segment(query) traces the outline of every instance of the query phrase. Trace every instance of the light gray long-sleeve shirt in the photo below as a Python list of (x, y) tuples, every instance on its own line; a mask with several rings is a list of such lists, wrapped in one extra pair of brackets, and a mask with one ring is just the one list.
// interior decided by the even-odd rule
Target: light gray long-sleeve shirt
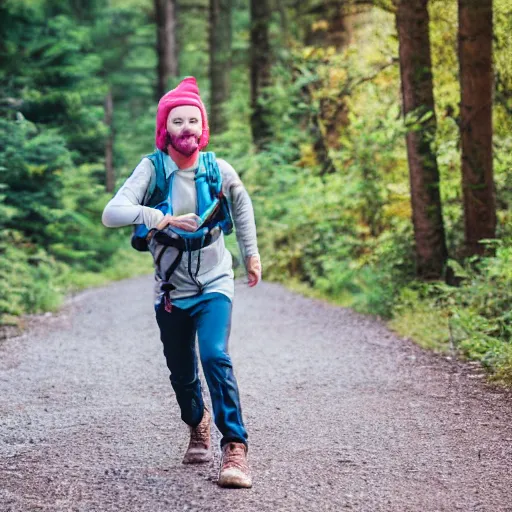
[[(192, 251), (190, 263), (185, 256), (171, 278), (171, 282), (176, 288), (170, 295), (171, 299), (179, 299), (203, 293), (220, 292), (232, 299), (234, 294), (233, 276), (231, 255), (225, 248), (224, 240), (222, 234), (215, 242), (200, 251)], [(108, 227), (118, 227), (133, 224), (144, 224), (150, 229), (155, 228), (165, 215), (159, 210), (143, 205), (151, 178), (155, 171), (152, 162), (147, 158), (143, 158), (132, 174), (105, 207), (102, 218), (103, 224)], [(237, 173), (225, 160), (217, 159), (222, 178), (222, 190), (229, 203), (236, 231), (237, 238), (244, 262), (250, 256), (258, 254), (254, 214), (250, 198)], [(167, 176), (174, 172), (171, 201), (174, 215), (179, 215), (196, 212), (197, 198), (194, 178), (197, 167), (180, 171), (170, 157), (164, 153), (164, 165)], [(197, 279), (201, 285), (200, 289), (189, 275), (189, 263), (195, 269), (198, 262), (200, 252), (200, 269)], [(160, 288), (162, 281), (156, 267), (155, 303), (159, 303), (163, 294)], [(170, 258), (174, 255), (168, 251)]]

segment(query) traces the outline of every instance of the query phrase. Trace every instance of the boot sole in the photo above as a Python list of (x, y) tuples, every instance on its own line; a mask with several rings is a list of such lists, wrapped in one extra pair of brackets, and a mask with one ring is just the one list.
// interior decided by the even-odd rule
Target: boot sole
[(231, 473), (233, 474), (221, 475), (217, 482), (218, 486), (225, 488), (252, 488), (252, 480), (245, 477), (239, 474), (235, 474)]
[(198, 455), (192, 456), (188, 458), (185, 457), (182, 461), (183, 464), (199, 464), (211, 462), (213, 459), (213, 457), (212, 453), (208, 453), (203, 455)]

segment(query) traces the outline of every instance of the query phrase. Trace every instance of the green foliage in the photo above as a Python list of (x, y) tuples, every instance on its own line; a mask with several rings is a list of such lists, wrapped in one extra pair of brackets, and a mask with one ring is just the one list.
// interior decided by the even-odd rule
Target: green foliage
[[(350, 107), (349, 123), (340, 134), (340, 148), (329, 152), (338, 172), (324, 176), (312, 143), (312, 119), (319, 114), (322, 95), (332, 94), (327, 82), (334, 80), (337, 85), (349, 91), (365, 77), (353, 69), (334, 76), (328, 71), (330, 60), (324, 53), (320, 57), (310, 52), (291, 51), (280, 55), (280, 62), (274, 66), (273, 83), (267, 92), (274, 130), (274, 140), (267, 151), (248, 157), (246, 152), (239, 160), (257, 212), (259, 239), (266, 277), (286, 282), (291, 280), (306, 283), (328, 296), (359, 309), (386, 317), (391, 316), (398, 289), (414, 275), (414, 261), (412, 254), (409, 196), (400, 181), (407, 177), (403, 138), (404, 132), (397, 107), (383, 102), (378, 107), (372, 102), (372, 113), (359, 112), (356, 107), (356, 96), (345, 98)], [(361, 86), (367, 98), (379, 100), (380, 91), (376, 84), (369, 82)], [(290, 77), (289, 68), (298, 70)], [(226, 140), (235, 139), (232, 131)], [(386, 88), (389, 82), (381, 76)], [(392, 68), (385, 73), (396, 73)]]
[(419, 293), (411, 284), (409, 287), (400, 290), (400, 299), (393, 311), (393, 318), (389, 321), (388, 325), (402, 336), (412, 339), (422, 347), (440, 352), (446, 352), (449, 348), (449, 320), (445, 311), (433, 308), (430, 303), (420, 300)]
[(126, 230), (106, 230), (101, 223), (101, 213), (110, 196), (105, 193), (102, 185), (98, 183), (96, 177), (103, 168), (92, 165), (85, 165), (71, 171), (67, 171), (62, 177), (63, 191), (63, 209), (58, 213), (56, 221), (49, 226), (49, 235), (52, 241), (49, 250), (62, 261), (72, 264), (76, 267), (91, 271), (100, 271), (111, 264), (111, 258), (116, 257), (116, 253), (123, 239), (128, 237)]
[(10, 96), (9, 104), (14, 104), (23, 115), (32, 122), (44, 124), (59, 129), (66, 140), (67, 145), (77, 162), (96, 159), (102, 155), (104, 133), (102, 100), (104, 92), (102, 82), (96, 77), (101, 65), (101, 59), (92, 51), (92, 43), (89, 28), (77, 24), (76, 20), (61, 14), (47, 19), (33, 8), (25, 7), (21, 4), (5, 15), (10, 22), (6, 28), (9, 43), (4, 46), (1, 55), (1, 62), (8, 62), (6, 71), (0, 77), (0, 84), (4, 89), (4, 94)]
[(74, 168), (63, 138), (53, 129), (40, 129), (23, 119), (13, 123), (0, 118), (0, 171), (2, 178), (0, 214), (0, 252), (2, 256), (0, 296), (0, 315), (16, 315), (26, 312), (38, 312), (57, 309), (70, 285), (61, 280), (61, 276), (70, 272), (105, 271), (109, 266), (118, 264), (116, 254), (122, 240), (128, 240), (128, 233), (105, 229), (101, 224), (101, 213), (108, 198), (97, 179), (99, 166), (84, 166)]
[[(120, 104), (127, 107), (118, 119), (129, 142), (131, 135), (138, 141), (142, 125), (146, 134), (152, 130), (152, 124), (134, 122), (134, 113), (145, 114), (152, 99), (153, 56), (144, 52), (153, 46), (154, 32), (148, 33), (146, 6), (136, 5), (131, 10), (121, 7), (106, 7), (93, 0), (78, 0), (72, 3), (55, 0), (26, 1), (2, 3), (0, 25), (4, 43), (0, 49), (0, 244), (0, 323), (11, 322), (13, 315), (57, 309), (69, 290), (150, 270), (149, 263), (125, 254), (130, 230), (108, 230), (101, 225), (101, 213), (110, 196), (104, 192), (104, 174), (103, 157), (107, 128), (104, 124), (103, 99), (109, 87)], [(139, 66), (142, 79), (132, 80), (128, 64)], [(131, 157), (136, 155), (137, 147), (129, 143), (120, 151)]]
[(512, 130), (512, 63), (510, 56), (512, 45), (511, 35), (512, 33), (512, 4), (507, 0), (495, 0), (493, 16), (494, 18), (494, 48), (493, 57), (495, 65), (495, 91), (494, 126), (495, 133), (500, 137), (509, 137)]
[(13, 123), (0, 118), (0, 168), (4, 197), (3, 204), (11, 213), (0, 222), (0, 234), (6, 230), (21, 230), (31, 242), (46, 247), (48, 242), (47, 232), (48, 224), (61, 206), (60, 199), (61, 185), (59, 177), (63, 167), (70, 165), (70, 156), (62, 137), (53, 130), (39, 132), (35, 126), (22, 119)]
[[(244, 127), (249, 118), (239, 97), (248, 90), (238, 83), (232, 107), (231, 131), (223, 137), (223, 147), (248, 186), (257, 212), (259, 242), (266, 278), (285, 282), (314, 295), (318, 293), (361, 311), (392, 319), (392, 325), (401, 332), (432, 348), (443, 349), (451, 342), (464, 354), (484, 360), (497, 374), (510, 364), (508, 277), (503, 273), (507, 241), (495, 256), (472, 268), (472, 278), (456, 288), (436, 283), (420, 283), (416, 281), (404, 123), (400, 120), (399, 69), (392, 59), (397, 53), (393, 14), (374, 11), (365, 15), (354, 35), (354, 45), (339, 53), (328, 48), (306, 47), (296, 40), (287, 48), (277, 47), (272, 83), (265, 95), (275, 140), (267, 151), (255, 154), (251, 150)], [(441, 174), (441, 189), (445, 226), (450, 254), (457, 262), (464, 235), (460, 180), (458, 109), (459, 97), (456, 24), (457, 6), (455, 1), (430, 3), (432, 49), (438, 131), (433, 143)], [(496, 132), (495, 171), (500, 236), (510, 238), (511, 149), (510, 136), (503, 113), (507, 107), (505, 86), (495, 107)], [(500, 0), (497, 4), (496, 31), (498, 41), (496, 59), (498, 76), (508, 76), (509, 59), (505, 47), (508, 22), (502, 14), (509, 9)], [(319, 153), (317, 141), (325, 140), (337, 110), (325, 110), (325, 104), (348, 107), (347, 123), (339, 129), (338, 146), (329, 148), (326, 154)], [(494, 290), (492, 310), (489, 295), (491, 267), (501, 285)], [(325, 176), (322, 158), (332, 159), (335, 172)]]
[(455, 344), (470, 357), (480, 359), (489, 366), (495, 366), (499, 360), (507, 351), (506, 347), (512, 345), (512, 312), (510, 308), (512, 301), (512, 240), (494, 241), (497, 248), (495, 257), (484, 258), (480, 260), (470, 260), (463, 266), (454, 261), (450, 263), (454, 269), (456, 276), (463, 280), (459, 287), (442, 287), (441, 302), (450, 310), (452, 335)]
[(412, 283), (402, 289), (398, 303), (394, 311), (395, 317), (391, 325), (402, 334), (409, 335), (422, 341), (424, 345), (446, 350), (450, 346), (469, 358), (479, 360), (502, 379), (510, 380), (510, 371), (512, 359), (512, 313), (510, 307), (512, 303), (512, 244), (509, 240), (491, 242), (496, 246), (496, 256), (466, 261), (463, 265), (452, 259), (449, 263), (460, 282), (459, 286), (450, 286), (443, 283)]
[[(251, 141), (248, 61), (250, 20), (247, 0), (236, 0), (233, 13), (233, 62), (227, 132), (212, 137), (210, 149), (233, 164), (248, 188), (255, 207), (265, 278), (280, 281), (392, 321), (393, 327), (433, 348), (452, 346), (465, 355), (481, 360), (502, 379), (512, 376), (512, 346), (510, 316), (512, 209), (512, 66), (510, 56), (512, 8), (508, 0), (494, 1), (494, 60), (495, 66), (494, 155), (499, 241), (495, 256), (465, 263), (459, 256), (464, 236), (460, 180), (458, 59), (457, 55), (457, 1), (429, 2), (430, 28), (438, 131), (433, 142), (440, 171), (444, 222), (452, 267), (461, 278), (460, 286), (416, 282), (407, 157), (404, 136), (406, 128), (421, 129), (426, 118), (402, 120), (397, 42), (392, 2), (382, 0), (351, 20), (352, 43), (340, 51), (327, 45), (328, 37), (317, 36), (329, 26), (329, 6), (316, 0), (284, 6), (270, 19), (274, 61), (272, 83), (263, 96), (274, 138), (265, 152), (256, 152)], [(114, 162), (119, 186), (143, 156), (152, 151), (156, 108), (154, 95), (156, 71), (155, 32), (151, 0), (16, 0), (7, 0), (0, 5), (0, 276), (0, 322), (11, 321), (13, 315), (57, 308), (66, 292), (151, 270), (150, 260), (128, 249), (129, 230), (106, 230), (101, 224), (101, 212), (109, 197), (104, 191), (104, 153), (107, 134), (115, 135)], [(179, 1), (180, 74), (197, 76), (205, 103), (209, 104), (207, 3)], [(105, 126), (103, 102), (109, 90), (114, 98), (114, 126)], [(168, 86), (176, 86), (178, 76)]]

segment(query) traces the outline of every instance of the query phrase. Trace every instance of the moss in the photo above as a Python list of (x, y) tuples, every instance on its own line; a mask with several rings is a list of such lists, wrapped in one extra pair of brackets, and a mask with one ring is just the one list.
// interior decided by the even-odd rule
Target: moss
[(387, 323), (390, 328), (401, 336), (409, 338), (424, 348), (441, 352), (446, 352), (450, 347), (450, 334), (448, 321), (448, 317), (443, 315), (437, 310), (433, 309), (427, 305), (420, 305), (410, 309), (404, 308), (392, 319)]

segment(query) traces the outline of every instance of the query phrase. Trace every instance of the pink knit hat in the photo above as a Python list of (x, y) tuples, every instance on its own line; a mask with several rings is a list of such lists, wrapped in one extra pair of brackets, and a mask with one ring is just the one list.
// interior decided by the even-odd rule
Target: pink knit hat
[(158, 104), (156, 120), (156, 135), (155, 140), (157, 148), (167, 153), (167, 119), (170, 112), (175, 107), (187, 105), (195, 106), (200, 109), (202, 117), (202, 133), (199, 142), (199, 151), (208, 145), (209, 139), (209, 130), (207, 114), (205, 107), (201, 99), (196, 80), (194, 77), (187, 77), (182, 80), (178, 86), (165, 94), (160, 100)]

